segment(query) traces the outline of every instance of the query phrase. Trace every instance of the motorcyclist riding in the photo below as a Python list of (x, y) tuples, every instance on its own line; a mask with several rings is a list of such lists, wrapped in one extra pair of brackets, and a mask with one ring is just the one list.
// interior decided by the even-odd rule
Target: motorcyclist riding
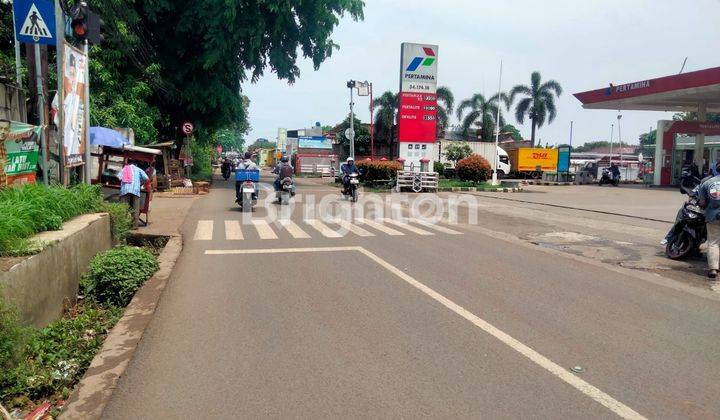
[(225, 157), (222, 163), (221, 168), (221, 169), (223, 176), (227, 178), (232, 171), (232, 164), (231, 160), (227, 157)]
[[(244, 159), (237, 165), (236, 169), (245, 170), (259, 170), (258, 166), (251, 160), (252, 155), (249, 151), (244, 154)], [(236, 196), (240, 197), (239, 196), (240, 192), (240, 185), (236, 183)], [(258, 196), (257, 189), (253, 195), (253, 199), (257, 199)]]
[(613, 179), (613, 181), (619, 180), (620, 176), (620, 170), (616, 163), (611, 163), (610, 169)]
[(290, 163), (287, 156), (282, 156), (280, 162), (274, 167), (273, 173), (277, 175), (274, 184), (275, 191), (279, 191), (281, 188), (281, 181), (286, 178), (292, 178), (294, 173), (294, 169)]
[(341, 165), (341, 172), (343, 175), (342, 183), (343, 181), (343, 191), (347, 191), (350, 184), (350, 175), (354, 173), (357, 174), (359, 173), (359, 169), (355, 164), (353, 157), (348, 157), (345, 164)]

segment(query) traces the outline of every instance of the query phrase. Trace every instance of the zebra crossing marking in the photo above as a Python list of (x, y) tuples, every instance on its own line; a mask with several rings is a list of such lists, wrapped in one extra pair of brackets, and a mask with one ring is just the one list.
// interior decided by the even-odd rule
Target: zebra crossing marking
[(306, 223), (314, 228), (324, 236), (330, 238), (340, 238), (344, 235), (342, 235), (329, 227), (321, 221), (314, 219), (306, 219)]
[(372, 220), (368, 219), (360, 218), (355, 218), (356, 222), (360, 224), (365, 224), (375, 229), (392, 236), (400, 236), (404, 235), (404, 233), (394, 229)]
[(265, 240), (266, 239), (278, 239), (276, 234), (266, 220), (256, 219), (251, 221), (255, 227), (261, 239)]
[(243, 240), (244, 238), (241, 227), (239, 221), (235, 220), (225, 220), (225, 232), (226, 240)]
[(447, 228), (438, 224), (434, 224), (429, 222), (425, 220), (417, 219), (419, 220), (414, 220), (414, 222), (428, 228), (433, 229), (440, 232), (452, 235), (458, 235), (462, 234), (461, 232)]
[(399, 227), (422, 236), (427, 236), (434, 235), (434, 233), (415, 227), (407, 223), (388, 218), (383, 218), (382, 221), (386, 223), (392, 224)]
[(339, 219), (335, 219), (331, 222), (339, 225), (343, 228), (361, 237), (368, 237), (375, 236), (375, 234), (368, 231), (354, 224), (353, 224), (346, 220)]
[(294, 222), (288, 219), (282, 219), (278, 220), (285, 230), (289, 232), (292, 237), (298, 239), (309, 239), (312, 237), (303, 230)]
[(213, 220), (200, 220), (198, 222), (194, 236), (194, 240), (208, 241), (212, 240), (213, 232)]

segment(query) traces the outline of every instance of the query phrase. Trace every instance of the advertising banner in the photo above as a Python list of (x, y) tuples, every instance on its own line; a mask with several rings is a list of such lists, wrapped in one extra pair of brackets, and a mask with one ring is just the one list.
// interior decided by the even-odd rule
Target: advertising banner
[(319, 149), (332, 149), (332, 143), (330, 139), (323, 136), (303, 136), (298, 138), (298, 148), (300, 149), (304, 148)]
[(436, 93), (437, 83), (438, 45), (429, 45), (409, 43), (402, 43), (401, 62), (401, 81), (400, 92)]
[(283, 128), (278, 128), (278, 132), (276, 150), (285, 151), (286, 149), (288, 133), (287, 134), (287, 129)]
[(83, 52), (66, 43), (64, 48), (63, 73), (63, 128), (63, 145), (67, 167), (83, 165), (83, 156), (85, 149), (85, 144), (87, 125), (85, 119), (85, 79), (87, 60)]
[(0, 121), (0, 173), (0, 187), (7, 185), (35, 182), (35, 175), (38, 163), (39, 149), (39, 139), (41, 128), (21, 122), (16, 122)]

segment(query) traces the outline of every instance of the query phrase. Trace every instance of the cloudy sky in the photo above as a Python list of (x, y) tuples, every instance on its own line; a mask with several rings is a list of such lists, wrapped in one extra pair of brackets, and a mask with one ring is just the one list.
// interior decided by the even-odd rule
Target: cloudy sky
[[(248, 139), (276, 138), (278, 126), (291, 129), (311, 126), (317, 121), (330, 126), (340, 122), (347, 116), (349, 97), (345, 82), (350, 79), (372, 81), (377, 96), (386, 90), (398, 90), (400, 43), (405, 42), (439, 44), (438, 83), (452, 89), (457, 102), (477, 92), (490, 96), (497, 91), (500, 59), (503, 63), (502, 89), (507, 90), (519, 83), (528, 84), (531, 71), (538, 70), (545, 79), (555, 79), (563, 85), (564, 92), (557, 103), (558, 115), (555, 121), (539, 130), (538, 139), (553, 144), (568, 142), (570, 121), (574, 121), (574, 144), (609, 138), (611, 123), (616, 121), (616, 111), (584, 110), (571, 93), (605, 87), (610, 82), (618, 84), (679, 73), (684, 58), (688, 56), (686, 72), (720, 65), (720, 0), (552, 0), (541, 2), (533, 0), (494, 1), (480, 0), (366, 0), (365, 19), (359, 22), (344, 18), (332, 37), (341, 47), (315, 72), (307, 59), (301, 62), (302, 77), (292, 86), (268, 73), (256, 84), (246, 84), (243, 91), (251, 98), (250, 117), (252, 128)], [(636, 144), (638, 135), (649, 130), (659, 119), (670, 118), (672, 114), (655, 112), (629, 111), (622, 114), (622, 139)], [(367, 97), (356, 100), (359, 119), (369, 121)], [(530, 136), (529, 124), (519, 128), (526, 139)], [(508, 116), (511, 123), (519, 126), (512, 116)]]

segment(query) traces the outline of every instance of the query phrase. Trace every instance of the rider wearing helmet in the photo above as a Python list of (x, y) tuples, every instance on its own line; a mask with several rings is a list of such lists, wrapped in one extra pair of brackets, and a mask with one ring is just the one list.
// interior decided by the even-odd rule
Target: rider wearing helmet
[[(252, 152), (246, 152), (244, 155), (244, 159), (240, 161), (236, 168), (242, 170), (259, 170), (258, 166), (251, 160), (252, 156)], [(236, 182), (236, 197), (239, 197), (240, 191), (240, 183)], [(257, 199), (258, 195), (257, 188), (252, 198)]]
[(294, 173), (294, 169), (290, 163), (287, 156), (283, 155), (278, 163), (272, 172), (278, 175), (274, 181), (274, 185), (275, 191), (279, 191), (281, 187), (281, 181), (286, 178), (292, 178)]
[(343, 191), (347, 191), (349, 186), (350, 180), (350, 175), (354, 173), (357, 174), (359, 173), (359, 169), (355, 164), (353, 157), (348, 157), (345, 164), (341, 165), (341, 172), (343, 176), (342, 183), (343, 181)]

